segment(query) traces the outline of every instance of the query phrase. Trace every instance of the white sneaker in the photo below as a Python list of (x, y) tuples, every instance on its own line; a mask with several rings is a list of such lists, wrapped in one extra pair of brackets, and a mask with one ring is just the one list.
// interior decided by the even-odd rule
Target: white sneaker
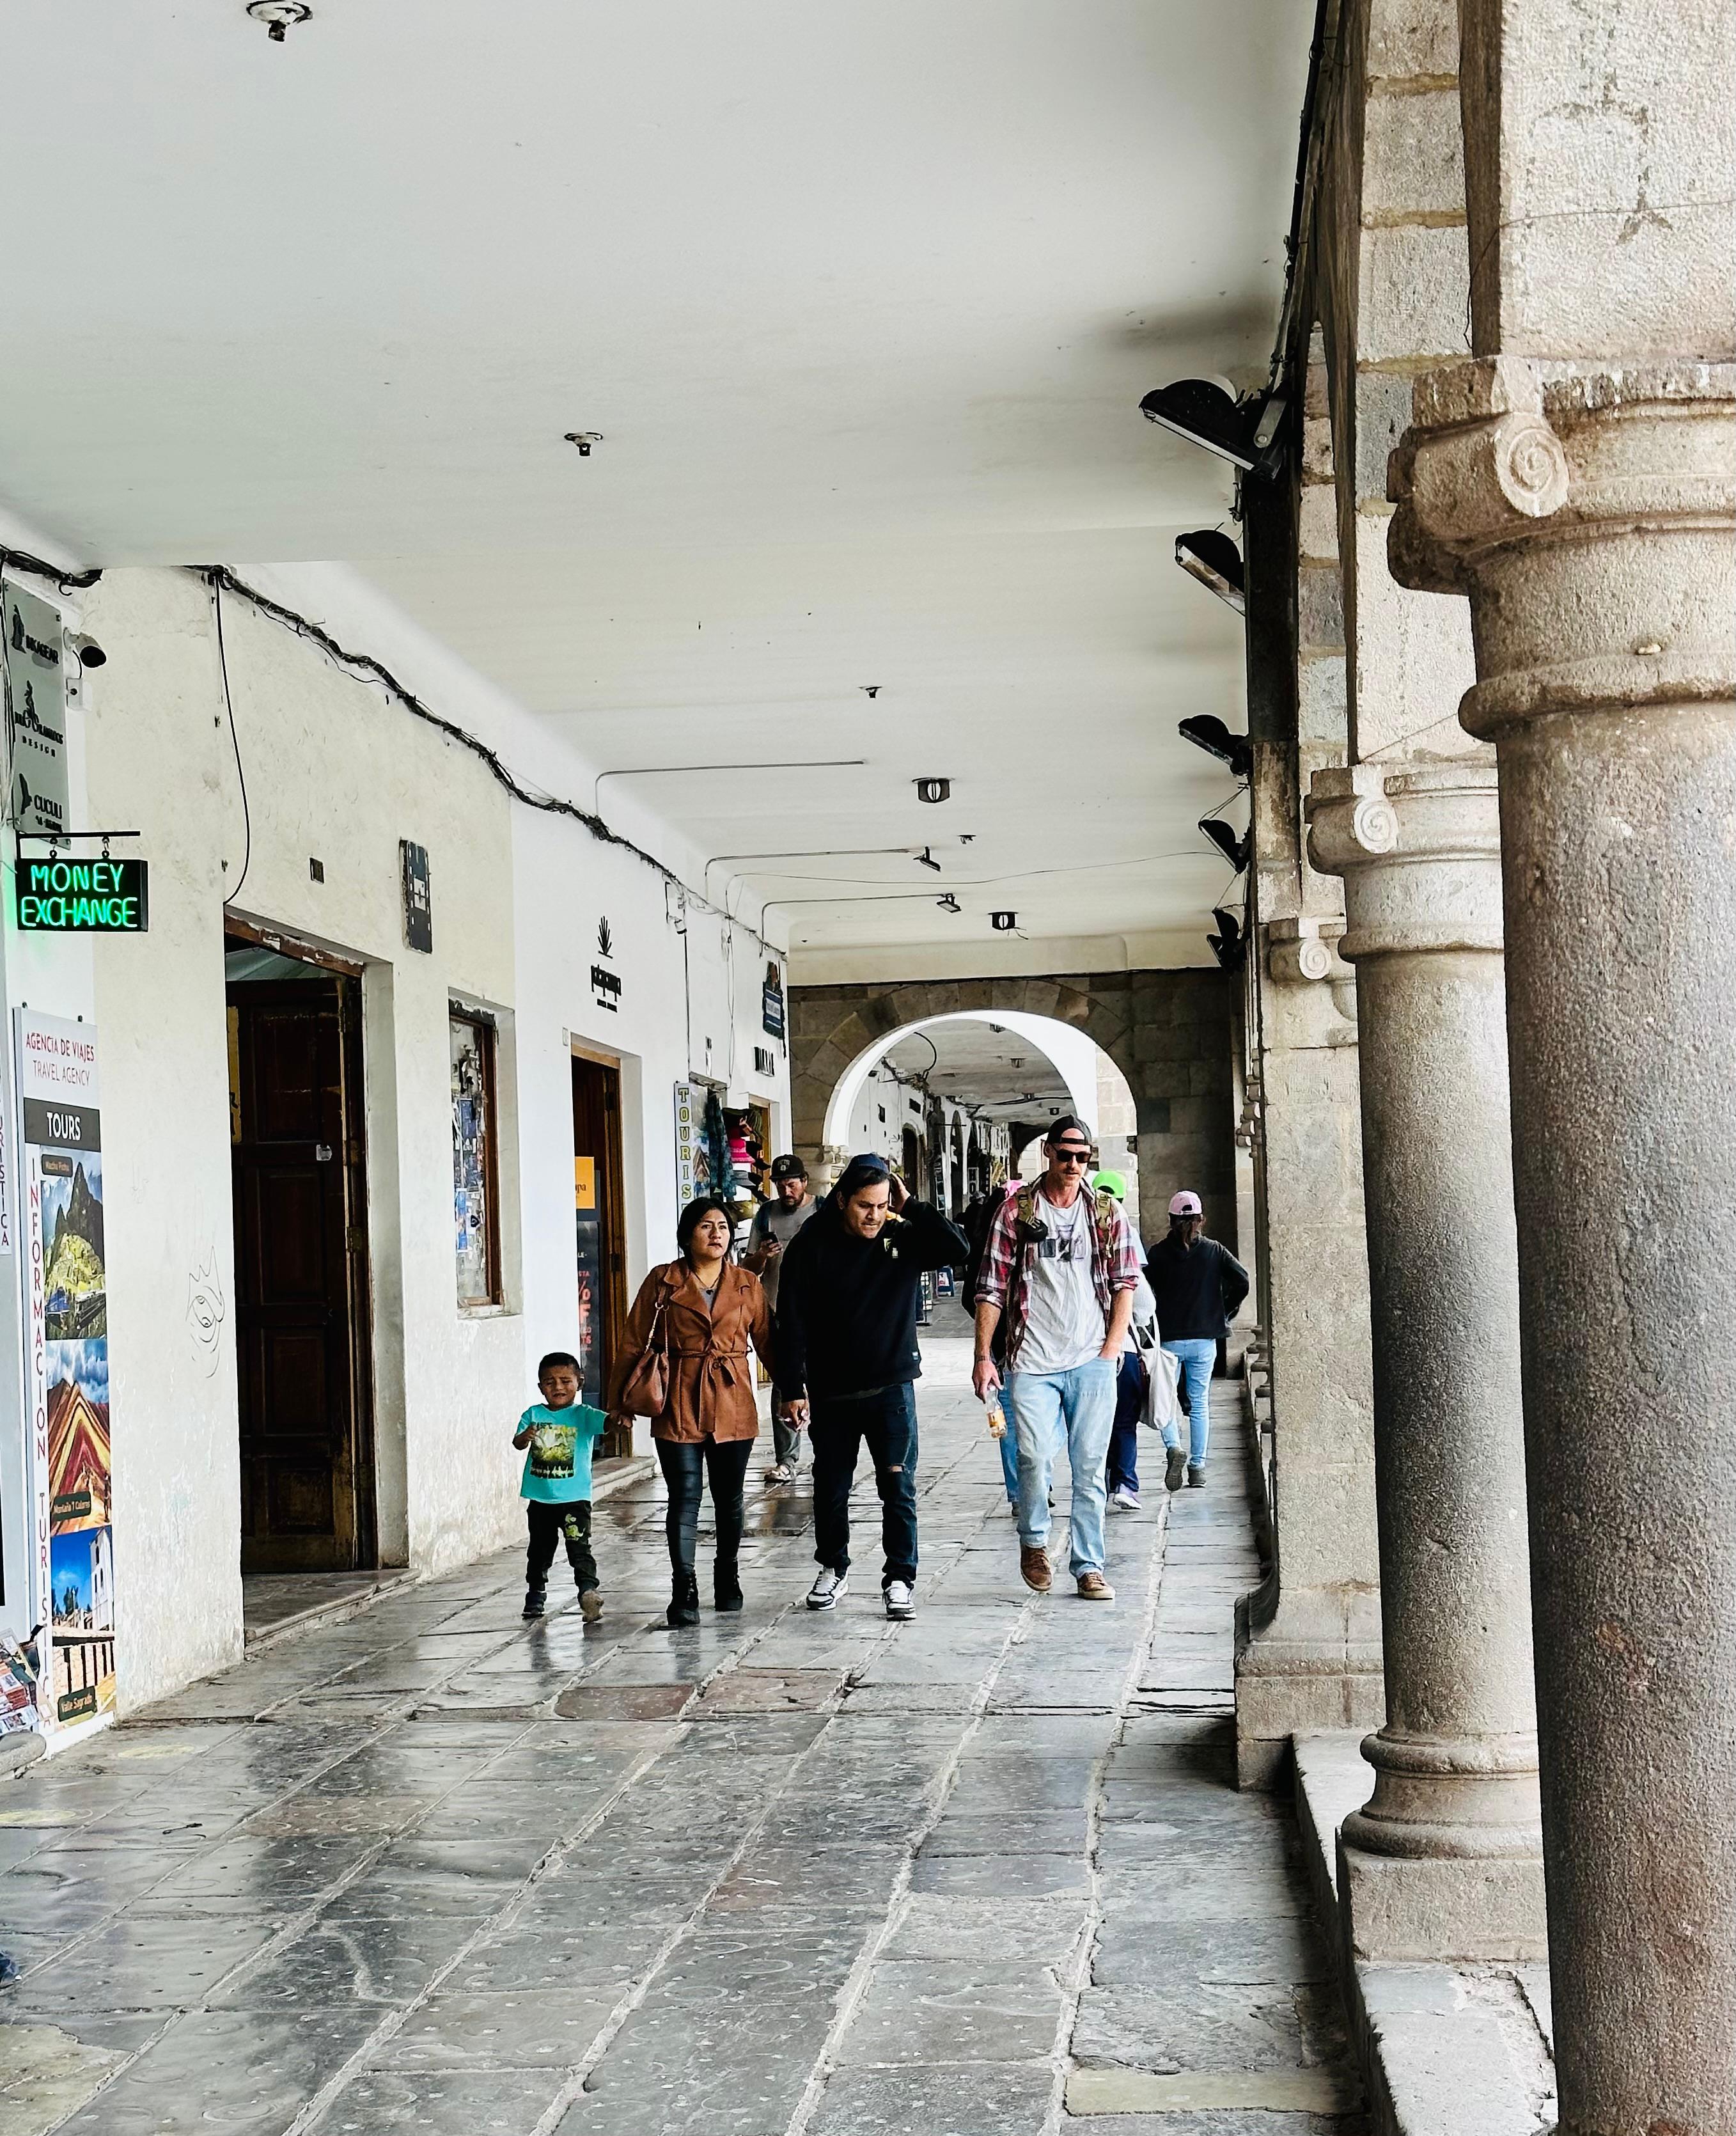
[(848, 1589), (846, 1575), (828, 1567), (821, 1567), (807, 1596), (807, 1607), (815, 1610), (832, 1609)]
[(909, 1583), (895, 1580), (888, 1583), (884, 1590), (885, 1614), (889, 1619), (901, 1620), (909, 1619), (914, 1614), (914, 1595)]
[(1126, 1487), (1121, 1487), (1109, 1495), (1108, 1504), (1116, 1510), (1128, 1512), (1137, 1512), (1140, 1507), (1140, 1499), (1137, 1492)]

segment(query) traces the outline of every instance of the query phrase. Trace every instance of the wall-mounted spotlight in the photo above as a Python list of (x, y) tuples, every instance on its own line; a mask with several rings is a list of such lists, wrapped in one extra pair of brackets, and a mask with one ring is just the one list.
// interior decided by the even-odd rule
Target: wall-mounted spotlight
[(1210, 379), (1183, 379), (1145, 395), (1140, 404), (1142, 414), (1161, 426), (1247, 471), (1268, 473), (1277, 464), (1276, 444), (1287, 404), (1280, 396), (1260, 396), (1239, 402)]
[(1236, 969), (1242, 962), (1244, 946), (1241, 923), (1234, 913), (1215, 907), (1211, 914), (1219, 931), (1208, 935), (1207, 939), (1220, 966), (1226, 969)]
[(931, 848), (925, 846), (920, 852), (913, 856), (917, 863), (936, 872), (942, 872), (940, 864), (933, 858)]
[(1236, 779), (1246, 780), (1251, 774), (1251, 747), (1247, 737), (1233, 734), (1221, 720), (1212, 715), (1198, 715), (1179, 722), (1177, 734), (1229, 765)]
[(1252, 837), (1245, 832), (1239, 837), (1220, 818), (1209, 817), (1200, 820), (1198, 828), (1239, 873), (1247, 867)]
[(1233, 538), (1220, 530), (1202, 530), (1178, 536), (1174, 547), (1176, 564), (1239, 614), (1246, 614), (1243, 558)]
[(107, 656), (102, 647), (95, 638), (86, 635), (68, 635), (65, 640), (65, 648), (82, 668), (88, 670), (98, 669), (106, 664)]
[(266, 25), (269, 40), (279, 42), (284, 41), (288, 28), (308, 20), (312, 13), (311, 7), (303, 0), (249, 0), (246, 11), (250, 17)]
[(997, 931), (1013, 931), (1017, 926), (1017, 914), (1011, 910), (997, 910), (991, 913), (990, 916), (992, 927)]
[(953, 893), (948, 892), (936, 901), (938, 908), (949, 913), (956, 915), (961, 913), (963, 909)]

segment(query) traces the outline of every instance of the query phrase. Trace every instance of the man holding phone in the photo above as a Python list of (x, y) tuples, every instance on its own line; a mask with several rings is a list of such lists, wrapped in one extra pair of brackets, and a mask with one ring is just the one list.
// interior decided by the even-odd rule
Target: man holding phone
[[(770, 1306), (775, 1313), (783, 1259), (793, 1239), (815, 1214), (818, 1206), (811, 1194), (806, 1169), (800, 1157), (788, 1153), (775, 1158), (770, 1169), (776, 1199), (761, 1205), (754, 1220), (742, 1265), (759, 1276)], [(775, 1461), (765, 1475), (768, 1483), (782, 1485), (793, 1482), (799, 1465), (800, 1434), (785, 1421), (780, 1390), (774, 1384), (770, 1398)]]

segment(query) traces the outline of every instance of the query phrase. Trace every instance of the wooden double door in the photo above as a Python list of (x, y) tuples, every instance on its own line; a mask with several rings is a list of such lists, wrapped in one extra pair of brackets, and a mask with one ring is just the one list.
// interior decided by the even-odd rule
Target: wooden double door
[(308, 966), (293, 978), (232, 981), (228, 988), (241, 1487), (241, 1559), (243, 1573), (353, 1569), (376, 1562), (360, 983), (354, 976)]

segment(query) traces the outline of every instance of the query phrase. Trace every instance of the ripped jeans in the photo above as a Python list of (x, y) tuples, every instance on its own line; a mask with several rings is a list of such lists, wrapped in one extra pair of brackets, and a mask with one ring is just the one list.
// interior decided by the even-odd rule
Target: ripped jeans
[(861, 1444), (866, 1440), (882, 1508), (883, 1586), (894, 1580), (914, 1582), (918, 1556), (915, 1482), (919, 1439), (914, 1384), (904, 1383), (855, 1398), (820, 1398), (811, 1401), (809, 1433), (812, 1449), (815, 1554), (818, 1563), (842, 1573), (849, 1565), (849, 1498)]

